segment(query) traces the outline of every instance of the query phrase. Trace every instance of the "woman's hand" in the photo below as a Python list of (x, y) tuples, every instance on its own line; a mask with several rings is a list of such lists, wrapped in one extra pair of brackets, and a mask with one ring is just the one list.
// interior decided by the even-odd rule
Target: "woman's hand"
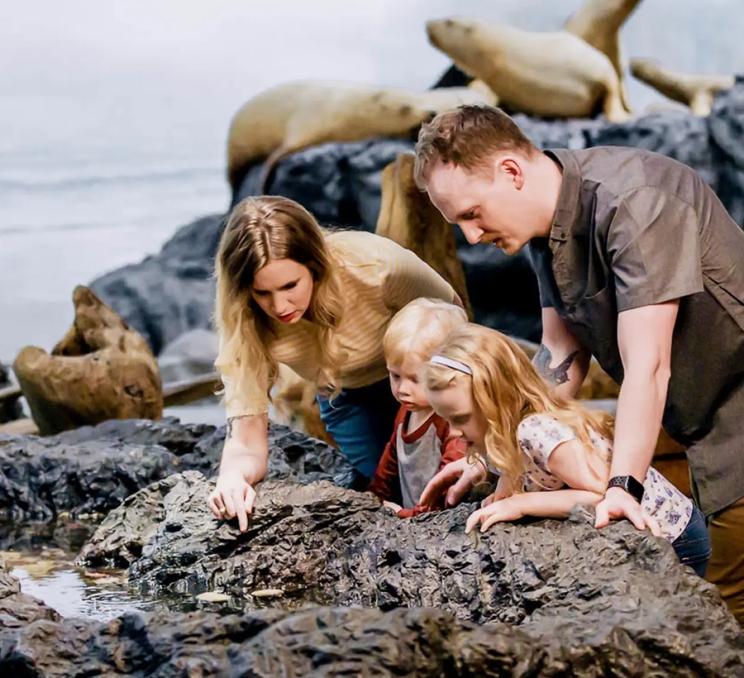
[(266, 414), (233, 418), (228, 421), (225, 444), (215, 489), (210, 493), (207, 502), (216, 519), (231, 519), (237, 516), (240, 531), (244, 532), (248, 525), (248, 515), (252, 513), (256, 497), (255, 484), (261, 480), (266, 474), (268, 458), (268, 418)]
[(248, 525), (248, 515), (252, 513), (256, 497), (256, 491), (245, 479), (244, 475), (239, 471), (226, 468), (219, 473), (216, 486), (208, 498), (208, 505), (217, 519), (231, 519), (237, 516), (240, 531), (244, 532)]
[(492, 525), (497, 522), (508, 522), (520, 519), (524, 515), (519, 507), (518, 496), (511, 496), (507, 498), (495, 500), (484, 507), (477, 510), (470, 515), (466, 524), (466, 533), (468, 533), (473, 529), (480, 524), (480, 531), (484, 532)]

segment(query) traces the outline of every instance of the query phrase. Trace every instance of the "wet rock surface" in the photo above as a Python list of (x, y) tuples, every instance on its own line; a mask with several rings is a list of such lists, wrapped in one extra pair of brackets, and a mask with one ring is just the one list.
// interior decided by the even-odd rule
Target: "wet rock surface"
[[(225, 429), (206, 425), (182, 425), (173, 417), (154, 422), (147, 420), (114, 420), (48, 437), (22, 436), (0, 436), (0, 519), (21, 521), (51, 521), (64, 512), (74, 517), (89, 514), (105, 514), (119, 505), (124, 498), (154, 482), (186, 469), (197, 469), (208, 475), (216, 472), (224, 439)], [(346, 487), (353, 479), (351, 468), (336, 450), (324, 443), (309, 438), (284, 426), (272, 424), (270, 428), (270, 457), (269, 478), (295, 478), (302, 483), (326, 478)]]
[[(568, 521), (544, 521), (498, 526), (476, 539), (464, 534), (465, 519), (473, 505), (402, 521), (381, 507), (376, 497), (334, 485), (328, 479), (344, 480), (345, 463), (331, 448), (282, 427), (272, 427), (271, 478), (262, 484), (255, 514), (245, 534), (233, 523), (215, 521), (204, 502), (212, 484), (200, 470), (180, 470), (130, 494), (111, 512), (82, 549), (79, 562), (90, 569), (112, 564), (128, 566), (131, 589), (158, 594), (163, 601), (179, 597), (181, 605), (158, 606), (153, 612), (124, 614), (111, 622), (66, 618), (18, 590), (18, 583), (0, 563), (0, 675), (101, 675), (165, 676), (182, 675), (390, 675), (407, 676), (590, 675), (744, 675), (744, 638), (713, 587), (680, 566), (670, 546), (622, 523), (597, 532), (586, 509), (578, 509)], [(129, 446), (180, 458), (218, 453), (222, 432), (211, 427), (183, 426), (169, 419), (162, 422), (109, 422), (47, 439), (16, 439), (14, 444), (51, 459), (79, 456), (78, 445)], [(206, 591), (229, 595), (228, 603), (202, 602), (195, 595)]]
[[(506, 666), (549, 673), (561, 669), (591, 676), (602, 667), (624, 675), (661, 669), (684, 675), (744, 672), (744, 640), (714, 588), (680, 565), (670, 546), (622, 523), (597, 532), (586, 509), (578, 509), (568, 521), (548, 521), (498, 526), (476, 539), (464, 534), (464, 522), (473, 505), (403, 521), (386, 511), (372, 495), (339, 488), (325, 481), (304, 485), (280, 481), (264, 482), (250, 527), (242, 535), (234, 524), (216, 522), (204, 506), (211, 485), (199, 472), (186, 472), (162, 481), (134, 495), (109, 515), (82, 551), (79, 560), (87, 566), (129, 565), (130, 584), (149, 594), (221, 592), (246, 610), (274, 607), (298, 613), (277, 623), (292, 624), (303, 618), (311, 630), (326, 615), (345, 617), (339, 629), (330, 627), (327, 645), (333, 671), (342, 665), (358, 622), (360, 641), (383, 631), (391, 646), (377, 639), (363, 667), (389, 662), (399, 622), (403, 624), (398, 640), (409, 638), (398, 668), (403, 676), (411, 650), (423, 642), (443, 645), (462, 633), (475, 635), (453, 655), (439, 655), (440, 671), (452, 661), (453, 675), (468, 675), (467, 661), (494, 675)], [(411, 619), (428, 619), (424, 639), (411, 636)], [(308, 605), (374, 608), (389, 615), (364, 610), (306, 610)], [(279, 632), (273, 640), (279, 647), (288, 640)], [(448, 618), (448, 633), (438, 623)]]

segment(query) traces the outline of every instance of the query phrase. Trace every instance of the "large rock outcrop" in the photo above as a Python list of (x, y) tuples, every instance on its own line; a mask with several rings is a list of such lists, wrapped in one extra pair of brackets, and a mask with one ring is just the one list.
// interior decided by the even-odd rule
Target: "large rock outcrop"
[[(217, 470), (225, 433), (224, 428), (198, 424), (181, 425), (172, 417), (155, 422), (146, 420), (112, 421), (48, 437), (0, 435), (0, 519), (19, 521), (51, 521), (64, 512), (73, 517), (90, 514), (105, 515), (130, 495), (152, 483), (180, 471), (194, 468), (209, 476)], [(300, 481), (333, 480), (340, 485), (350, 485), (353, 480), (351, 468), (334, 448), (279, 425), (271, 424), (269, 433), (270, 455), (269, 477), (281, 479), (292, 478)]]
[[(85, 566), (129, 565), (130, 585), (151, 595), (186, 594), (215, 591), (231, 595), (230, 606), (248, 610), (269, 607), (297, 611), (311, 605), (361, 607), (415, 615), (417, 608), (435, 608), (461, 628), (469, 623), (489, 624), (480, 630), (499, 629), (518, 642), (512, 658), (528, 662), (543, 654), (537, 648), (548, 648), (564, 661), (577, 649), (591, 662), (613, 660), (621, 673), (674, 670), (682, 674), (744, 670), (744, 638), (713, 587), (679, 564), (670, 545), (621, 523), (597, 532), (586, 509), (577, 509), (569, 520), (499, 525), (478, 538), (464, 534), (465, 520), (473, 505), (402, 521), (381, 507), (377, 498), (321, 482), (304, 485), (270, 481), (263, 484), (255, 514), (246, 533), (241, 534), (234, 525), (215, 521), (204, 505), (211, 486), (198, 472), (187, 472), (162, 481), (133, 495), (107, 518), (79, 556)], [(345, 641), (332, 630), (327, 650), (334, 656), (344, 656)], [(398, 660), (403, 675), (411, 658), (407, 649)], [(331, 612), (315, 610), (306, 621), (310, 621)], [(391, 622), (376, 613), (369, 616), (384, 625)], [(531, 638), (533, 650), (521, 646)]]
[[(680, 565), (668, 544), (621, 523), (597, 532), (586, 509), (577, 509), (567, 521), (537, 521), (498, 526), (476, 539), (464, 534), (464, 521), (472, 505), (402, 521), (387, 511), (375, 497), (327, 482), (348, 468), (330, 448), (283, 428), (273, 428), (271, 476), (262, 486), (256, 512), (247, 532), (241, 534), (234, 523), (216, 522), (203, 502), (212, 484), (198, 470), (166, 475), (136, 492), (138, 480), (97, 489), (90, 483), (81, 494), (90, 498), (113, 492), (127, 498), (107, 517), (81, 553), (81, 562), (94, 567), (107, 563), (128, 565), (132, 587), (161, 595), (163, 601), (153, 612), (125, 614), (109, 622), (61, 617), (46, 605), (20, 592), (18, 583), (0, 562), (0, 675), (37, 676), (104, 675), (155, 676), (194, 675), (342, 675), (453, 676), (744, 675), (744, 638), (714, 588)], [(117, 462), (109, 474), (128, 463), (118, 446), (142, 447), (144, 455), (183, 461), (191, 455), (209, 455), (219, 451), (221, 432), (210, 427), (186, 427), (170, 422), (109, 422), (47, 439), (19, 438), (14, 445), (33, 447), (37, 473), (71, 464), (83, 445), (110, 447)], [(30, 483), (22, 456), (16, 465), (3, 464), (0, 489), (21, 478)], [(35, 499), (49, 507), (69, 501), (35, 485)], [(227, 603), (201, 601), (193, 595), (206, 590), (231, 594)], [(58, 484), (86, 483), (80, 473), (56, 479)], [(101, 455), (89, 467), (106, 463)]]

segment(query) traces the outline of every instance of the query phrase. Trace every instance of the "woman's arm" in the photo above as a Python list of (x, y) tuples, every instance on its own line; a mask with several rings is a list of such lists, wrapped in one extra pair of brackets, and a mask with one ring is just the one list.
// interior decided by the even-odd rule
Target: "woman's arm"
[(228, 424), (215, 490), (209, 496), (208, 503), (216, 518), (232, 518), (237, 516), (240, 530), (244, 532), (248, 525), (247, 516), (252, 512), (256, 494), (253, 486), (265, 477), (268, 461), (268, 414), (262, 414), (230, 418)]

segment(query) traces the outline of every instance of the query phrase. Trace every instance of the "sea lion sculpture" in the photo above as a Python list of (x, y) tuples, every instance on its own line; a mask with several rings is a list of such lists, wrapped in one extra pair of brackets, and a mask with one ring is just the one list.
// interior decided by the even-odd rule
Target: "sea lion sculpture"
[(375, 233), (391, 239), (414, 252), (450, 283), (459, 296), (470, 318), (472, 314), (463, 269), (457, 255), (455, 238), (452, 224), (448, 223), (431, 203), (426, 193), (419, 190), (413, 179), (414, 156), (410, 153), (398, 154), (397, 159), (384, 168), (381, 179), (382, 189), (381, 203)]
[(664, 68), (658, 62), (648, 59), (633, 58), (630, 63), (631, 73), (637, 78), (671, 99), (688, 105), (695, 115), (703, 117), (707, 116), (711, 113), (713, 100), (715, 94), (732, 88), (735, 80), (734, 76), (718, 75), (698, 75), (675, 72)]
[(619, 37), (619, 30), (630, 14), (635, 10), (641, 0), (589, 0), (564, 23), (564, 30), (577, 36), (607, 56), (613, 65), (620, 81), (621, 98), (626, 111), (631, 112), (625, 84), (624, 63)]
[(426, 22), (430, 43), (450, 56), (457, 66), (472, 76), (481, 80), (498, 96), (502, 104), (514, 110), (542, 117), (588, 117), (600, 108), (611, 122), (623, 122), (630, 117), (622, 102), (619, 79), (608, 57), (574, 34), (565, 31), (541, 33), (526, 31), (505, 25), (458, 17)]
[(162, 417), (163, 401), (161, 382), (157, 363), (145, 339), (131, 328), (87, 287), (77, 286), (74, 291), (75, 320), (72, 326), (50, 354), (38, 347), (29, 346), (22, 349), (14, 361), (13, 368), (41, 434), (46, 435), (115, 418), (143, 418), (156, 419)]
[(333, 141), (340, 142), (356, 141), (379, 136), (396, 137), (411, 135), (418, 127), (439, 112), (464, 104), (484, 103), (494, 105), (498, 100), (481, 82), (468, 87), (435, 89), (421, 92), (342, 82), (300, 81), (278, 85), (255, 96), (240, 108), (232, 119), (228, 135), (227, 154), (228, 177), (233, 193), (238, 190), (247, 166), (266, 157), (261, 178), (261, 191), (266, 188), (272, 171), (278, 161), (286, 155), (314, 145)]

